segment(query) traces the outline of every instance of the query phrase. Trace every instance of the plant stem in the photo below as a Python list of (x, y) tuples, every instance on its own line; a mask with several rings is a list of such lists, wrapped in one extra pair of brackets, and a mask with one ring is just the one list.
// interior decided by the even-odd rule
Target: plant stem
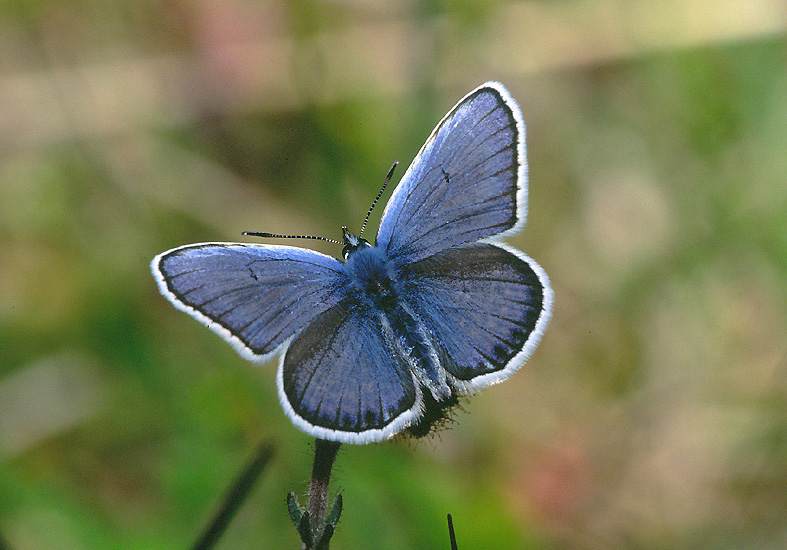
[(329, 483), (332, 468), (340, 443), (319, 439), (315, 439), (315, 454), (309, 492), (309, 499), (307, 508), (310, 518), (311, 527), (314, 539), (318, 539), (325, 524), (325, 512), (327, 503)]

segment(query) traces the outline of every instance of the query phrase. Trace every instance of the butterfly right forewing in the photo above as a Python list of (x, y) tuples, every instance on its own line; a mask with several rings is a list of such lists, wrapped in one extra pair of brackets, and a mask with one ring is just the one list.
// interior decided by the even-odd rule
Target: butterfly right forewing
[(377, 238), (377, 245), (384, 249), (391, 260), (401, 265), (422, 259), (447, 248), (502, 234), (522, 225), (526, 214), (526, 169), (524, 147), (524, 124), (518, 107), (500, 84), (491, 82), (477, 88), (458, 103), (437, 126), (395, 189), (384, 211)]

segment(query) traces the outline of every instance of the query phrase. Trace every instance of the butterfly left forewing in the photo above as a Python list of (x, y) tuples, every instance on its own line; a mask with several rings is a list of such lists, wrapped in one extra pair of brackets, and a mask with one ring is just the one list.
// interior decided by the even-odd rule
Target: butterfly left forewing
[(266, 360), (284, 345), (289, 338), (309, 324), (317, 315), (340, 301), (345, 294), (346, 282), (338, 260), (314, 251), (287, 246), (255, 245), (228, 243), (201, 243), (172, 249), (156, 256), (151, 263), (151, 269), (162, 293), (174, 306), (197, 319), (230, 343), (243, 357), (257, 362)]

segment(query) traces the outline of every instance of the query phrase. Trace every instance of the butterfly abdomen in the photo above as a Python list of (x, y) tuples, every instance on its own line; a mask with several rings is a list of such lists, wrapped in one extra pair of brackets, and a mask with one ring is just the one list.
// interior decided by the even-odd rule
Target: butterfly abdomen
[(376, 247), (358, 248), (349, 255), (345, 264), (355, 300), (377, 315), (380, 323), (386, 333), (386, 338), (393, 360), (404, 361), (415, 374), (419, 384), (427, 388), (436, 401), (443, 401), (451, 397), (451, 390), (446, 381), (445, 370), (441, 367), (435, 347), (423, 322), (403, 299), (400, 290), (402, 285), (392, 265), (382, 250)]

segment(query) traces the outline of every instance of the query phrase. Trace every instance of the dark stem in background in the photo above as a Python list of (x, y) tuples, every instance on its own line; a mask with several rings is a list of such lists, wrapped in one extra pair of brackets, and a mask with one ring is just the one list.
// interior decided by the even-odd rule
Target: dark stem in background
[(221, 506), (206, 529), (193, 546), (193, 550), (207, 550), (213, 547), (224, 532), (240, 506), (244, 501), (258, 478), (273, 456), (275, 447), (269, 442), (263, 442), (259, 447), (254, 458), (249, 464), (227, 493)]
[(447, 517), (449, 532), (449, 537), (451, 546), (451, 550), (459, 550), (456, 542), (455, 532), (454, 531), (452, 518), (451, 514), (448, 514)]

